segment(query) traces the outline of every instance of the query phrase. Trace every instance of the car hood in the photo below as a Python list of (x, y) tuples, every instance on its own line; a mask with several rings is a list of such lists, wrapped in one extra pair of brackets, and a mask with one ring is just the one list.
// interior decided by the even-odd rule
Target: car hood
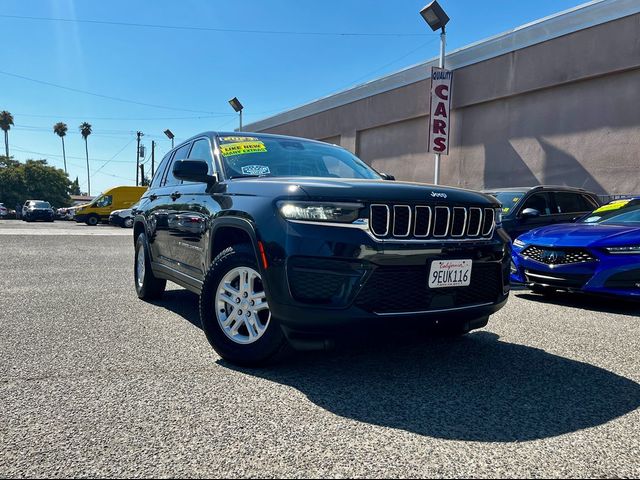
[(541, 246), (561, 246), (594, 247), (627, 245), (631, 243), (640, 244), (640, 226), (607, 224), (609, 225), (578, 223), (580, 224), (559, 224), (536, 229), (519, 237), (521, 241)]
[(317, 178), (299, 177), (262, 177), (258, 178), (235, 179), (228, 182), (227, 189), (228, 193), (255, 195), (258, 191), (261, 195), (276, 197), (283, 196), (298, 197), (306, 197), (310, 200), (320, 200), (391, 203), (399, 204), (404, 203), (425, 203), (470, 204), (491, 207), (499, 207), (499, 203), (493, 197), (477, 192), (458, 188), (437, 186), (419, 183), (381, 180)]

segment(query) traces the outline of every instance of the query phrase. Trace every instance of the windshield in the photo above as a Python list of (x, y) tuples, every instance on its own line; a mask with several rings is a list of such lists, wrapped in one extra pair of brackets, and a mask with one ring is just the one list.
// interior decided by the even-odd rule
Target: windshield
[(626, 199), (628, 200), (619, 200), (611, 202), (595, 210), (580, 221), (583, 223), (600, 224), (640, 224), (640, 200)]
[(507, 215), (519, 202), (525, 194), (527, 192), (521, 191), (510, 191), (506, 192), (493, 192), (489, 194), (493, 196), (501, 203), (502, 207), (503, 215)]
[(101, 207), (105, 207), (111, 205), (112, 201), (112, 196), (110, 195), (102, 195), (100, 196), (90, 203), (90, 206), (101, 208)]
[(359, 159), (346, 150), (327, 144), (296, 139), (244, 136), (222, 136), (218, 137), (220, 152), (227, 177), (232, 178), (263, 176), (301, 176), (339, 178), (370, 179), (381, 179), (380, 175)]
[(51, 206), (48, 202), (33, 202), (32, 204), (33, 208), (43, 209), (47, 209), (52, 207)]

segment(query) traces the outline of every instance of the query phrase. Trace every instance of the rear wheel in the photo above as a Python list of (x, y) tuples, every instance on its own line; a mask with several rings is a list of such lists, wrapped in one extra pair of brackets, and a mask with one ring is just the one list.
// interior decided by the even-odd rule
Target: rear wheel
[(87, 225), (92, 226), (97, 226), (100, 221), (100, 217), (96, 215), (91, 215), (87, 218), (86, 223)]
[(134, 271), (134, 279), (136, 291), (139, 298), (147, 300), (160, 298), (164, 292), (166, 287), (166, 280), (156, 278), (151, 268), (150, 257), (147, 246), (146, 235), (142, 233), (137, 237), (135, 250)]
[(285, 354), (290, 347), (278, 322), (271, 314), (254, 252), (250, 245), (243, 244), (227, 248), (215, 258), (205, 278), (200, 299), (200, 316), (203, 329), (210, 343), (216, 352), (227, 361), (244, 366), (261, 366), (272, 362)]

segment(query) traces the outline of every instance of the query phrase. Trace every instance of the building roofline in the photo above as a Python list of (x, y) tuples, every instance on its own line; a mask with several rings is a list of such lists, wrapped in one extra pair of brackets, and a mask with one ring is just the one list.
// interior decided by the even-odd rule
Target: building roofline
[[(520, 26), (510, 30), (452, 51), (446, 55), (446, 67), (453, 70), (464, 67), (591, 27), (629, 16), (640, 12), (640, 3), (636, 0), (594, 0), (589, 2)], [(387, 75), (313, 101), (246, 125), (246, 130), (259, 131), (271, 128), (375, 95), (427, 79), (430, 73), (430, 67), (438, 65), (438, 56), (431, 59)]]

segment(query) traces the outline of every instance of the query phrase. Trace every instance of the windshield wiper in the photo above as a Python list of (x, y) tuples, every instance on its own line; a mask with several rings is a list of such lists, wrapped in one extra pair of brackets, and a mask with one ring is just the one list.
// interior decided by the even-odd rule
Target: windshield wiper
[(246, 178), (253, 178), (268, 177), (273, 175), (267, 174), (248, 174), (246, 175), (238, 175), (230, 176), (229, 179)]

